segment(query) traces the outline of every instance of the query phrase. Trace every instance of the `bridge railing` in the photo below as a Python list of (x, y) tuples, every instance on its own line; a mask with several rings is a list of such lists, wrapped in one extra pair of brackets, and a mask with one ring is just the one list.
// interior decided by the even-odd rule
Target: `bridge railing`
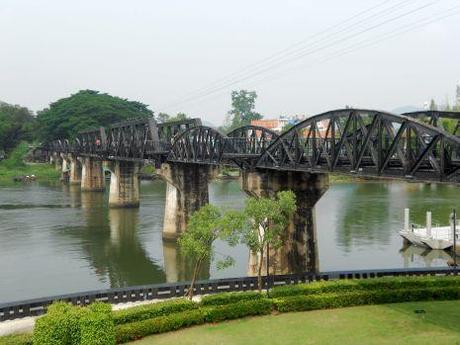
[[(185, 281), (178, 283), (169, 283), (90, 291), (78, 293), (61, 295), (0, 304), (0, 321), (9, 320), (30, 316), (36, 316), (44, 314), (48, 306), (55, 301), (63, 301), (78, 305), (86, 305), (98, 301), (114, 304), (138, 301), (161, 299), (184, 296), (190, 283)], [(263, 278), (264, 288), (292, 284), (303, 283), (321, 280), (346, 279), (370, 279), (388, 276), (419, 276), (442, 275), (457, 275), (458, 271), (451, 268), (412, 268), (410, 269), (351, 270), (347, 271), (334, 271), (318, 273), (307, 272), (298, 274), (277, 275)], [(196, 295), (209, 294), (223, 292), (257, 290), (257, 277), (243, 277), (239, 278), (217, 279), (197, 282), (194, 290)]]

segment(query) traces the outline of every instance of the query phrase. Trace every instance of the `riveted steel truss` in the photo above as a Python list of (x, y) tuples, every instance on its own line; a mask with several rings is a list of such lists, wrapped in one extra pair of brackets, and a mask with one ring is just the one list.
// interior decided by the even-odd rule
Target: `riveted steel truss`
[(418, 119), (418, 120), (440, 128), (455, 136), (460, 136), (460, 112), (438, 111), (421, 111), (405, 113), (402, 115), (409, 117)]
[(343, 109), (324, 113), (307, 119), (281, 135), (261, 156), (257, 164), (257, 168), (268, 168), (282, 170), (297, 170), (309, 172), (335, 172), (365, 176), (376, 176), (427, 181), (460, 182), (459, 170), (460, 166), (460, 139), (430, 125), (425, 124), (411, 118), (373, 110)]
[(175, 162), (195, 163), (206, 164), (220, 164), (223, 156), (223, 152), (225, 144), (225, 135), (213, 128), (205, 126), (197, 126), (189, 129), (177, 136), (173, 144), (167, 160)]

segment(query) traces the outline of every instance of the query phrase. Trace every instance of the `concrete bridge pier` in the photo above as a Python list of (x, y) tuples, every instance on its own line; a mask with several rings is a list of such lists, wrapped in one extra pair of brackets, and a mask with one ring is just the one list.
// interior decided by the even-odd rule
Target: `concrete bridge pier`
[(62, 167), (63, 163), (61, 155), (55, 152), (50, 156), (50, 163), (53, 164), (54, 164), (56, 170), (61, 172), (62, 171)]
[(208, 185), (210, 181), (218, 174), (218, 167), (211, 165), (192, 164), (180, 163), (163, 163), (159, 172), (160, 176), (167, 182), (165, 210), (163, 229), (163, 238), (166, 240), (176, 240), (186, 229), (189, 217), (197, 210), (209, 202)]
[(62, 153), (61, 152), (60, 156), (62, 160), (61, 175), (61, 180), (64, 181), (69, 181), (70, 170), (71, 162), (70, 155), (69, 155)]
[(79, 159), (73, 155), (69, 155), (70, 162), (69, 181), (70, 184), (75, 185), (81, 184), (82, 176), (82, 165)]
[(82, 166), (81, 187), (81, 191), (90, 191), (99, 192), (104, 191), (105, 187), (105, 181), (103, 169), (102, 165), (102, 161), (96, 159), (91, 157), (82, 157), (80, 161)]
[[(291, 190), (295, 193), (297, 202), (297, 209), (283, 239), (283, 246), (277, 250), (270, 250), (270, 266), (269, 270), (271, 274), (281, 274), (310, 271), (315, 272), (319, 271), (315, 215), (314, 207), (316, 203), (327, 190), (329, 186), (328, 174), (314, 174), (292, 171), (261, 170), (254, 172), (243, 171), (241, 177), (241, 187), (249, 196), (258, 197), (274, 197), (278, 191)], [(249, 275), (257, 275), (257, 255), (250, 253), (248, 269)], [(266, 273), (266, 260), (264, 260), (263, 272)]]
[(128, 161), (112, 161), (106, 162), (106, 166), (111, 173), (109, 200), (109, 207), (114, 208), (134, 208), (139, 207), (139, 191), (140, 187), (139, 176), (139, 172), (141, 167), (140, 163)]

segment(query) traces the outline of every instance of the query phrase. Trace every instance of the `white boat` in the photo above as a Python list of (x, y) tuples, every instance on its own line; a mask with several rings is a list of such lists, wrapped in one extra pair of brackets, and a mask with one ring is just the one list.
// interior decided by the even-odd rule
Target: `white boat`
[[(447, 249), (453, 246), (454, 242), (454, 237), (453, 222), (448, 226), (432, 227), (431, 220), (431, 212), (427, 212), (427, 219), (425, 228), (411, 224), (409, 224), (409, 210), (406, 207), (404, 217), (404, 229), (399, 232), (402, 237), (414, 245), (426, 247), (433, 249)], [(460, 224), (458, 222), (456, 228), (456, 236), (455, 240), (457, 245), (460, 244), (459, 233), (460, 235)]]

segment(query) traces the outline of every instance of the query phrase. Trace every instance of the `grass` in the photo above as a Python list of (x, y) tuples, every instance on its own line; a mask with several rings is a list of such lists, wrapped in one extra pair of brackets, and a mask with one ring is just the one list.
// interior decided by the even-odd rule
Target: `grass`
[(279, 344), (287, 345), (302, 344), (329, 344), (333, 345), (364, 344), (415, 344), (419, 345), (428, 344), (460, 344), (460, 301), (442, 301), (393, 304), (328, 310), (322, 310), (299, 313), (291, 313), (244, 319), (212, 325), (199, 326), (174, 332), (148, 337), (132, 343), (134, 345), (170, 345), (174, 344), (189, 345), (205, 345), (210, 344), (229, 345), (250, 344), (254, 345)]
[(0, 184), (4, 185), (14, 183), (13, 178), (15, 177), (35, 175), (39, 181), (58, 179), (60, 176), (60, 172), (55, 170), (54, 166), (46, 163), (25, 163), (24, 158), (27, 154), (28, 150), (28, 146), (26, 143), (22, 143), (11, 152), (8, 159), (0, 161)]

